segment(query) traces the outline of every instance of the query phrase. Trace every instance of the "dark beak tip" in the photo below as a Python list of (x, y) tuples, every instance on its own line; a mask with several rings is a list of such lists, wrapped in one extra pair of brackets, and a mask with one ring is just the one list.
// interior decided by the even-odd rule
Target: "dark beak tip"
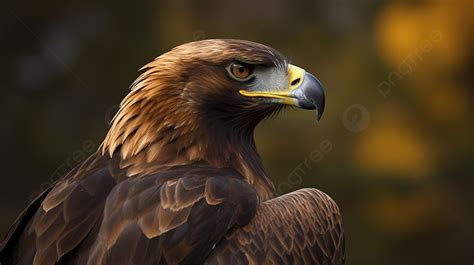
[(308, 101), (312, 103), (310, 104), (314, 106), (312, 107), (317, 110), (317, 120), (318, 122), (321, 118), (324, 112), (325, 104), (325, 95), (323, 87), (320, 81), (313, 75), (309, 73), (306, 73), (306, 76), (304, 81), (302, 85), (304, 85), (304, 94), (307, 100)]
[(323, 111), (321, 111), (318, 109), (316, 109), (317, 113), (317, 121), (319, 122), (320, 121), (323, 114)]

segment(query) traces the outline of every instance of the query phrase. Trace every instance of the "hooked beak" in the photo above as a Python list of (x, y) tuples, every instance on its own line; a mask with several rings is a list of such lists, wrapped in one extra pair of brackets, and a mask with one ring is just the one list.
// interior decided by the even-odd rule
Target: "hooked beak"
[(253, 97), (270, 98), (272, 102), (277, 103), (295, 106), (305, 109), (317, 109), (317, 120), (319, 121), (324, 111), (325, 103), (325, 97), (322, 85), (317, 78), (303, 69), (290, 64), (288, 66), (288, 88), (268, 91), (252, 91), (240, 90), (239, 93), (248, 97)]

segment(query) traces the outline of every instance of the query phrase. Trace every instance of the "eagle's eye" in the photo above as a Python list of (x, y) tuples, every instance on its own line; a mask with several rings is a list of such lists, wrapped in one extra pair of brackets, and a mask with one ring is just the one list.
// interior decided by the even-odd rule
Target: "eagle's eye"
[(252, 76), (253, 72), (253, 67), (250, 65), (244, 63), (238, 62), (232, 62), (228, 68), (228, 70), (229, 74), (235, 79), (239, 81), (245, 81), (249, 80)]

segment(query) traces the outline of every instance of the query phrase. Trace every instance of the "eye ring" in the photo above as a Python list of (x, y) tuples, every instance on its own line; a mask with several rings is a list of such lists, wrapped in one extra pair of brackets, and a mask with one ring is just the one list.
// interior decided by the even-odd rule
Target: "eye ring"
[(253, 77), (254, 71), (254, 70), (253, 66), (245, 63), (239, 62), (232, 62), (227, 68), (227, 70), (230, 76), (234, 79), (238, 81), (244, 82), (249, 80), (249, 79)]

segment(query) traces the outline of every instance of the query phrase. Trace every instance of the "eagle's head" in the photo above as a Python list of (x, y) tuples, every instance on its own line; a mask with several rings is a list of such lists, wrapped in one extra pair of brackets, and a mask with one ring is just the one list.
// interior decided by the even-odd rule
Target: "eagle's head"
[(159, 165), (172, 165), (202, 160), (215, 165), (226, 165), (227, 161), (246, 154), (252, 150), (241, 150), (250, 147), (254, 148), (253, 137), (253, 130), (260, 121), (285, 106), (294, 106), (306, 109), (316, 109), (318, 120), (324, 111), (324, 94), (321, 84), (314, 76), (302, 69), (288, 63), (280, 53), (269, 47), (249, 41), (214, 39), (192, 42), (179, 46), (160, 56), (142, 68), (143, 72), (132, 85), (132, 90), (123, 101), (102, 147), (103, 152), (112, 155), (117, 152), (124, 161), (124, 166), (132, 168), (137, 163)]

